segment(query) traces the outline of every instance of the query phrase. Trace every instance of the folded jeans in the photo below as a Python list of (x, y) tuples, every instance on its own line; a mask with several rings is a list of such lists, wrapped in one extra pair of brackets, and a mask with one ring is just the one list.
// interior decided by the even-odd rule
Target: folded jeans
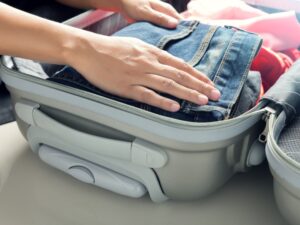
[(222, 93), (219, 101), (211, 101), (206, 105), (200, 106), (185, 100), (180, 99), (160, 92), (160, 94), (176, 101), (181, 105), (179, 112), (170, 112), (142, 103), (110, 94), (95, 87), (87, 81), (76, 71), (68, 66), (64, 68), (49, 79), (50, 80), (96, 93), (105, 97), (109, 98), (165, 116), (188, 121), (205, 122), (222, 120), (230, 117), (246, 81), (251, 63), (258, 51), (261, 45), (261, 38), (254, 34), (233, 28), (213, 26), (203, 24), (197, 21), (181, 21), (175, 29), (168, 29), (157, 26), (147, 22), (138, 22), (130, 25), (115, 33), (114, 36), (131, 37), (135, 37), (164, 50), (175, 56), (184, 60), (198, 70), (204, 73), (215, 83), (215, 87)]

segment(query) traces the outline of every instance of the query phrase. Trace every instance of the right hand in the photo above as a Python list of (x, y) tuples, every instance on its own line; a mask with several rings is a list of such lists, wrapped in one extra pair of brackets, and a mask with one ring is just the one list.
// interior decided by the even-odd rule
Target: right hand
[(85, 32), (79, 43), (69, 57), (70, 65), (83, 75), (89, 82), (103, 90), (116, 95), (141, 102), (164, 109), (165, 110), (174, 112), (180, 110), (180, 105), (175, 101), (160, 95), (159, 93), (166, 93), (174, 96), (178, 98), (187, 100), (200, 105), (204, 105), (208, 103), (208, 98), (212, 100), (218, 100), (220, 96), (220, 92), (214, 88), (214, 84), (203, 74), (181, 60), (164, 51), (135, 38), (119, 37), (108, 37), (95, 34), (89, 32)]

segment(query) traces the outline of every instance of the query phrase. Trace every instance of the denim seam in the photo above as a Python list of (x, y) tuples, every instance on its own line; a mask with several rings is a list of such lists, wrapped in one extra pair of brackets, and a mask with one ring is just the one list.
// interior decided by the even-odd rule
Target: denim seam
[[(225, 66), (226, 62), (228, 59), (229, 53), (231, 52), (232, 46), (233, 46), (237, 43), (241, 43), (242, 37), (246, 37), (246, 33), (242, 31), (236, 31), (233, 36), (227, 48), (219, 67), (217, 72), (213, 80), (213, 81), (216, 85), (221, 74), (221, 71), (223, 71), (223, 67)], [(257, 45), (258, 39), (255, 43), (252, 48), (251, 56), (249, 58), (245, 69), (240, 82), (239, 86), (236, 91), (234, 96), (230, 103), (228, 105), (226, 109), (226, 117), (230, 116), (229, 115), (229, 112), (233, 105), (236, 99), (239, 95), (240, 91), (241, 90), (246, 79), (246, 75), (249, 71), (249, 69), (250, 63), (254, 55), (253, 53), (254, 49)], [(223, 91), (221, 90), (220, 90), (221, 92)]]
[[(223, 108), (223, 107), (211, 105), (203, 105), (205, 106), (201, 106), (201, 111), (203, 112), (218, 111), (223, 113), (223, 111), (224, 113), (226, 109)], [(196, 107), (192, 107), (192, 109), (194, 108)]]
[(204, 37), (200, 45), (192, 59), (187, 63), (191, 65), (191, 66), (195, 66), (202, 58), (207, 50), (210, 43), (216, 31), (219, 27), (215, 26), (211, 26), (208, 31), (206, 35)]
[[(223, 56), (220, 64), (219, 65), (217, 72), (216, 72), (214, 77), (213, 79), (213, 83), (215, 83), (215, 85), (220, 78), (221, 73), (223, 70), (223, 66), (224, 68), (225, 63), (227, 60), (231, 50), (231, 46), (237, 41), (234, 39), (234, 35), (235, 37), (237, 33), (236, 31), (231, 38), (229, 43)], [(222, 90), (218, 90), (221, 92), (222, 92)]]
[(197, 21), (193, 21), (193, 22), (184, 28), (181, 32), (171, 35), (164, 36), (158, 43), (157, 46), (158, 48), (163, 49), (169, 41), (174, 40), (182, 39), (183, 38), (187, 36), (194, 31), (199, 24), (199, 22)]
[[(193, 103), (189, 102), (185, 100), (182, 101), (186, 103), (186, 106), (184, 111), (185, 113), (189, 113), (193, 108)], [(228, 47), (229, 49), (230, 44), (232, 44), (229, 43), (227, 47), (224, 55), (226, 54)], [(215, 29), (213, 33), (214, 34), (215, 33), (217, 29)], [(214, 28), (219, 28), (215, 26), (214, 26)], [(232, 40), (232, 37), (230, 40), (231, 43)], [(213, 34), (212, 36), (212, 38), (210, 40), (210, 42), (213, 37)], [(209, 46), (208, 44), (207, 47)], [(206, 49), (207, 51), (207, 48)]]
[[(236, 43), (239, 44), (242, 42), (240, 34), (243, 34), (239, 31), (236, 31), (233, 35), (229, 44), (224, 55), (217, 72), (214, 78), (214, 81), (212, 81), (216, 84), (220, 78), (221, 72), (219, 71), (223, 71), (223, 69), (225, 65), (228, 60), (228, 56), (230, 55), (232, 48)], [(233, 104), (232, 103), (232, 98), (230, 102), (228, 105), (225, 110), (225, 117), (227, 117), (229, 116), (229, 112)], [(240, 89), (243, 85), (242, 81), (243, 81), (247, 80), (242, 78), (238, 88), (236, 91)], [(222, 94), (222, 90), (218, 90), (221, 92)], [(243, 77), (245, 74), (246, 73), (243, 73)], [(226, 88), (226, 86), (222, 88)]]
[[(230, 40), (230, 41), (223, 56), (221, 63), (220, 62), (219, 67), (215, 75), (213, 80), (212, 80), (215, 84), (216, 82), (217, 76), (218, 76), (217, 74), (221, 72), (218, 72), (222, 70), (220, 68), (224, 67), (223, 66), (222, 67), (224, 59), (228, 53), (229, 50), (227, 49), (230, 49), (231, 44), (233, 40), (232, 36)], [(188, 112), (192, 109), (193, 106), (191, 105), (194, 103), (187, 102), (187, 104), (186, 108)], [(222, 90), (219, 91), (222, 93)]]
[[(244, 71), (242, 83), (244, 84), (247, 78), (247, 74), (249, 73), (251, 63), (253, 60), (255, 56), (260, 43), (260, 39), (258, 38), (256, 38), (256, 40), (254, 44), (252, 45), (252, 49), (251, 54), (248, 60), (248, 62)], [(237, 100), (244, 85), (240, 85), (233, 99), (233, 101), (230, 105), (230, 109), (232, 107)]]

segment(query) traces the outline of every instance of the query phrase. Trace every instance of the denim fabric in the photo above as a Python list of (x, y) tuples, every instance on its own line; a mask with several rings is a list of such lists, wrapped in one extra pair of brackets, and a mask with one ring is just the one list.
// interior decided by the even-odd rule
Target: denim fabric
[(218, 102), (209, 101), (208, 105), (200, 106), (192, 103), (166, 94), (161, 94), (177, 101), (181, 106), (180, 110), (174, 113), (168, 112), (151, 106), (115, 96), (104, 92), (92, 86), (79, 74), (71, 68), (67, 67), (54, 75), (50, 80), (74, 86), (123, 102), (158, 114), (183, 120), (200, 122), (222, 120), (229, 117), (238, 99), (247, 78), (249, 67), (261, 44), (261, 40), (257, 35), (233, 28), (226, 28), (213, 26), (202, 24), (196, 21), (181, 21), (176, 29), (168, 29), (156, 26), (147, 22), (140, 22), (132, 24), (119, 31), (114, 34), (115, 36), (134, 37), (156, 46), (168, 52), (173, 55), (183, 59), (198, 70), (204, 73), (215, 83), (215, 87), (221, 92), (221, 97)]
[(250, 71), (248, 75), (247, 79), (235, 107), (232, 113), (233, 117), (236, 117), (251, 109), (251, 108), (255, 106), (259, 99), (261, 91), (261, 84), (262, 84), (260, 72), (256, 71)]

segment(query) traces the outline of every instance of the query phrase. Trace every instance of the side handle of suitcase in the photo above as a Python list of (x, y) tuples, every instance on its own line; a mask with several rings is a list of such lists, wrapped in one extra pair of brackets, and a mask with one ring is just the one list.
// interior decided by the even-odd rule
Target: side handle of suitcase
[(167, 163), (167, 156), (165, 152), (159, 149), (159, 147), (142, 140), (136, 139), (132, 142), (116, 140), (93, 135), (76, 130), (61, 123), (51, 118), (41, 111), (38, 104), (27, 101), (17, 102), (15, 107), (17, 115), (23, 120), (32, 126), (37, 127), (53, 134), (57, 135), (59, 139), (63, 142), (69, 143), (84, 150), (91, 151), (104, 156), (129, 161), (135, 164), (150, 168), (161, 168)]

